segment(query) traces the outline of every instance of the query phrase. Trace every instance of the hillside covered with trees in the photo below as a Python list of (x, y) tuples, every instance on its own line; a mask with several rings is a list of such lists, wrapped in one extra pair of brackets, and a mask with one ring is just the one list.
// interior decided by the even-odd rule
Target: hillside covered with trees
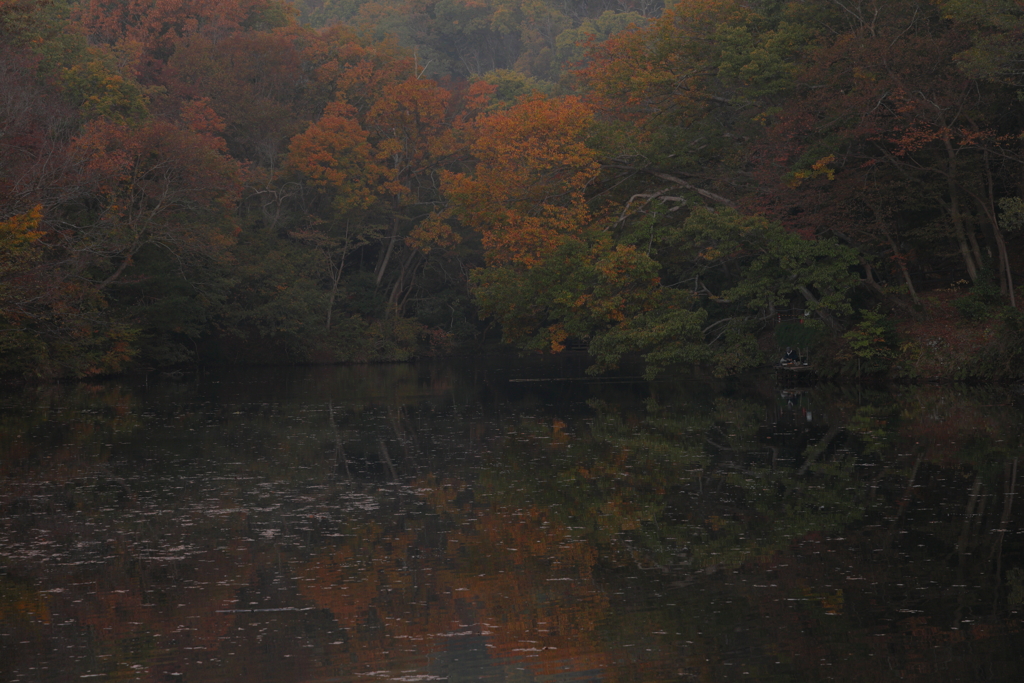
[(1024, 375), (1024, 292), (1024, 4), (1013, 0), (296, 0), (0, 0), (0, 375), (28, 378), (82, 377), (200, 362), (301, 363), (385, 361), (444, 354), (497, 338), (537, 352), (585, 345), (600, 371), (639, 355), (651, 375), (697, 364), (723, 376), (768, 362), (787, 344), (808, 350), (823, 374), (885, 373), (903, 377), (1015, 378)]

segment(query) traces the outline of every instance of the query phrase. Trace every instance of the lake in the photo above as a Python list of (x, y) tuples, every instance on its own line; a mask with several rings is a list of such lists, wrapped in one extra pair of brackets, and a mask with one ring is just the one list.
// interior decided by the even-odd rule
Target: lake
[(214, 682), (493, 681), (1020, 681), (1024, 676), (1024, 506), (1019, 501), (1024, 398), (1007, 389), (943, 386), (880, 387), (819, 385), (782, 388), (771, 374), (724, 382), (584, 376), (585, 359), (571, 355), (547, 360), (492, 357), (430, 364), (234, 370), (6, 390), (0, 400), (0, 681), (161, 681)]

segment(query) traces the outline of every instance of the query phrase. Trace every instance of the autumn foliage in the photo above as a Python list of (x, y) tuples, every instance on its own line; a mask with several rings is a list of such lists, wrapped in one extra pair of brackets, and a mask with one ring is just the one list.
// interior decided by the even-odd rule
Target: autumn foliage
[[(698, 363), (725, 375), (772, 360), (777, 324), (805, 313), (821, 326), (814, 347), (840, 374), (861, 365), (846, 333), (875, 314), (905, 320), (927, 318), (931, 293), (964, 282), (974, 288), (964, 310), (1006, 325), (975, 376), (1018, 373), (1012, 339), (1020, 264), (1022, 125), (1017, 39), (1022, 32), (1018, 6), (996, 2), (990, 16), (963, 2), (778, 3), (693, 0), (659, 3), (396, 0), (292, 5), (278, 0), (1, 1), (0, 13), (0, 315), (5, 376), (83, 376), (201, 361), (322, 362), (407, 359), (498, 340), (556, 353), (572, 345), (588, 348), (600, 370), (639, 353), (651, 373)], [(891, 345), (884, 355), (899, 372), (914, 373)]]
[(446, 193), (455, 203), (462, 221), (479, 229), (488, 265), (516, 264), (525, 267), (535, 266), (551, 254), (564, 239), (581, 235), (594, 219), (584, 192), (600, 171), (595, 151), (585, 141), (593, 113), (575, 97), (556, 100), (535, 96), (520, 101), (509, 109), (481, 118), (473, 128), (470, 152), (477, 162), (473, 174), (451, 174), (446, 179)]

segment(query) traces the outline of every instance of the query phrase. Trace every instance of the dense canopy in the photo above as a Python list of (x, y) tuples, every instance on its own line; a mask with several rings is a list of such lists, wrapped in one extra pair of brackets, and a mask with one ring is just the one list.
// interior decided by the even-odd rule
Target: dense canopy
[(640, 356), (651, 374), (696, 364), (725, 375), (773, 361), (788, 344), (811, 356), (820, 372), (1004, 378), (1024, 375), (1020, 292), (1024, 217), (1024, 7), (1015, 0), (378, 0), (0, 0), (0, 375), (33, 378), (79, 377), (200, 362), (305, 363), (410, 359), (498, 340), (545, 353), (585, 346), (599, 371)]

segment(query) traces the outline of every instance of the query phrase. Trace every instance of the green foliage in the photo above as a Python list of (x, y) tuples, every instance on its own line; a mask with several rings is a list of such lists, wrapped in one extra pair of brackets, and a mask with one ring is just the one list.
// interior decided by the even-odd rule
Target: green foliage
[(721, 298), (741, 303), (749, 309), (787, 307), (796, 298), (809, 310), (824, 316), (853, 313), (850, 294), (860, 279), (851, 269), (859, 262), (856, 252), (833, 239), (806, 239), (758, 216), (745, 216), (733, 210), (696, 209), (688, 219), (678, 239), (686, 239), (700, 275), (716, 277), (722, 284)]
[(1020, 38), (1024, 31), (1024, 13), (1019, 2), (1012, 0), (943, 0), (938, 4), (947, 17), (959, 23), (958, 30), (974, 30), (973, 45), (959, 55), (958, 60), (963, 69), (982, 78), (1011, 82), (1019, 87), (1024, 85), (1024, 72), (1020, 68), (1021, 45)]
[(582, 60), (586, 54), (589, 45), (597, 45), (618, 33), (631, 28), (647, 25), (647, 19), (641, 15), (634, 12), (620, 12), (606, 11), (594, 19), (587, 18), (577, 27), (563, 31), (556, 37), (557, 56), (562, 63), (569, 64)]
[(708, 361), (711, 356), (709, 349), (701, 341), (701, 325), (705, 318), (705, 312), (689, 310), (679, 307), (668, 307), (667, 310), (658, 310), (644, 313), (593, 337), (588, 348), (596, 363), (587, 371), (593, 374), (617, 367), (624, 355), (639, 355), (645, 363), (645, 377), (652, 379), (669, 369), (681, 369)]
[(718, 337), (711, 341), (710, 348), (712, 369), (715, 376), (720, 377), (731, 376), (764, 364), (768, 361), (760, 349), (757, 338), (759, 326), (756, 322), (749, 320), (740, 320), (728, 325)]
[(148, 117), (149, 100), (131, 76), (127, 76), (119, 71), (113, 54), (96, 49), (89, 49), (82, 59), (64, 70), (62, 80), (66, 94), (86, 119), (100, 118), (120, 123), (131, 123)]
[(797, 321), (787, 321), (779, 323), (775, 328), (775, 338), (779, 347), (791, 347), (803, 349), (812, 349), (826, 336), (827, 330), (820, 320), (815, 320), (808, 318), (803, 318)]
[(962, 318), (968, 321), (981, 321), (991, 316), (997, 306), (1001, 306), (1001, 297), (998, 286), (993, 283), (992, 272), (982, 271), (978, 280), (967, 294), (959, 297), (953, 301), (953, 305), (958, 311)]
[(803, 47), (811, 40), (815, 32), (813, 28), (802, 24), (783, 21), (773, 25), (757, 14), (748, 17), (746, 23), (722, 26), (716, 36), (722, 47), (719, 70), (719, 75), (728, 81), (742, 86), (745, 97), (761, 97), (783, 93), (794, 86), (799, 67), (798, 56)]
[(891, 320), (878, 311), (862, 310), (860, 314), (861, 320), (842, 336), (848, 349), (836, 355), (839, 361), (851, 357), (854, 365), (842, 368), (846, 373), (861, 376), (887, 372), (890, 368), (895, 354), (896, 343), (894, 326)]
[(298, 12), (294, 5), (284, 0), (269, 0), (269, 1), (252, 6), (248, 15), (242, 24), (247, 30), (268, 31), (278, 28), (282, 28), (291, 24)]
[(233, 275), (233, 281), (220, 322), (222, 340), (237, 339), (224, 350), (225, 360), (256, 362), (310, 362), (322, 332), (326, 295), (309, 276), (317, 271), (312, 255), (291, 241), (280, 239), (268, 230), (244, 232), (235, 251), (236, 264)]
[(48, 381), (65, 377), (79, 379), (118, 374), (129, 370), (138, 355), (140, 330), (130, 323), (120, 321), (105, 312), (106, 302), (101, 300), (79, 302), (78, 310), (65, 309), (63, 319), (54, 316), (34, 326), (14, 325), (0, 317), (0, 376), (39, 381)]
[(15, 326), (0, 319), (0, 377), (36, 377), (48, 363), (48, 356), (46, 344), (34, 331), (23, 326)]
[(866, 310), (861, 312), (861, 321), (854, 326), (851, 330), (843, 335), (855, 356), (860, 359), (867, 361), (873, 361), (893, 357), (893, 326), (890, 320), (878, 311), (870, 311)]
[(995, 337), (990, 343), (981, 348), (971, 350), (972, 354), (963, 371), (964, 379), (1003, 380), (1020, 380), (1024, 375), (1024, 313), (1004, 306), (999, 313)]
[[(212, 357), (259, 362), (406, 359), (481, 337), (481, 316), (497, 320), (506, 339), (531, 350), (560, 351), (570, 344), (587, 345), (599, 371), (639, 355), (651, 375), (699, 362), (722, 376), (764, 363), (770, 345), (813, 347), (837, 372), (882, 367), (896, 355), (887, 321), (878, 311), (909, 310), (920, 273), (963, 273), (979, 283), (953, 304), (967, 323), (988, 322), (985, 348), (956, 368), (959, 376), (1014, 376), (1020, 363), (1014, 314), (1003, 309), (1012, 264), (1020, 263), (1024, 202), (1015, 196), (1024, 141), (1014, 88), (1024, 87), (1020, 61), (1024, 16), (1017, 0), (891, 0), (869, 15), (836, 3), (720, 0), (647, 4), (538, 0), (310, 0), (298, 4), (320, 32), (300, 26), (284, 1), (154, 3), (128, 11), (114, 1), (6, 0), (0, 6), (0, 107), (5, 139), (0, 155), (0, 311), (7, 372), (77, 376)], [(809, 311), (801, 326), (775, 323), (795, 311)], [(986, 251), (998, 273), (981, 273)]]
[(700, 341), (700, 325), (705, 317), (704, 311), (692, 310), (692, 298), (677, 290), (662, 287), (657, 277), (658, 263), (631, 247), (616, 245), (603, 233), (591, 235), (589, 241), (567, 238), (537, 266), (524, 269), (509, 265), (478, 270), (473, 273), (474, 293), (482, 313), (494, 316), (502, 324), (506, 340), (521, 343), (529, 349), (560, 351), (569, 339), (586, 342), (596, 361), (595, 371), (615, 368), (625, 354), (639, 354), (646, 360), (651, 375), (669, 366), (700, 361), (708, 356)]
[(200, 360), (197, 353), (199, 344), (225, 312), (225, 301), (232, 283), (225, 263), (199, 262), (184, 272), (180, 263), (163, 250), (151, 245), (141, 250), (135, 260), (136, 277), (111, 293), (111, 306), (119, 317), (133, 320), (139, 329), (136, 363), (148, 368), (192, 364)]
[(1011, 231), (1017, 231), (1024, 227), (1024, 200), (1019, 197), (1005, 197), (1000, 199), (998, 203), (1000, 210), (1000, 223), (1004, 230)]
[(367, 330), (367, 337), (371, 354), (368, 360), (394, 362), (408, 361), (416, 356), (420, 334), (424, 334), (424, 326), (417, 321), (407, 318), (395, 316), (391, 316), (371, 322)]
[(495, 87), (493, 98), (496, 107), (505, 107), (513, 104), (522, 98), (528, 97), (534, 94), (550, 94), (553, 89), (550, 84), (517, 71), (505, 69), (490, 70), (479, 79)]
[(116, 321), (102, 321), (97, 325), (79, 324), (67, 338), (54, 342), (49, 351), (51, 372), (53, 377), (66, 376), (82, 378), (123, 373), (129, 369), (138, 352), (139, 330), (133, 324)]

